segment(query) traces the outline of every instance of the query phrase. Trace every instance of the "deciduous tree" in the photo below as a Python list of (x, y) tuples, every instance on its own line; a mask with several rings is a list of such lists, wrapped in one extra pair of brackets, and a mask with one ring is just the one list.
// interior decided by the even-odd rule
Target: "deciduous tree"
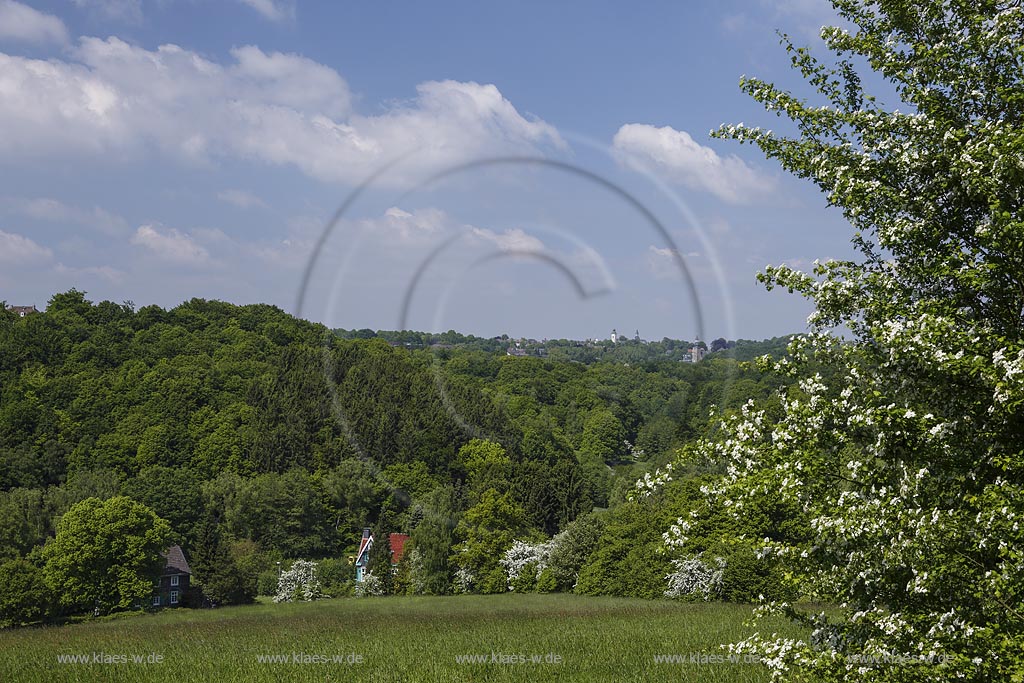
[(74, 505), (59, 521), (55, 538), (44, 547), (46, 580), (58, 597), (60, 605), (71, 610), (90, 610), (96, 608), (103, 612), (125, 609), (137, 604), (147, 604), (164, 563), (160, 553), (168, 548), (173, 538), (169, 524), (144, 505), (122, 495), (105, 501), (95, 498), (89, 498)]
[[(723, 437), (705, 445), (708, 454), (728, 461), (728, 475), (708, 492), (708, 506), (728, 504), (741, 517), (748, 501), (770, 490), (808, 511), (814, 534), (809, 542), (766, 541), (762, 552), (786, 559), (801, 591), (812, 599), (838, 604), (841, 611), (817, 614), (777, 605), (812, 626), (812, 638), (794, 640), (764, 635), (752, 637), (735, 648), (760, 654), (780, 678), (813, 677), (817, 680), (1009, 681), (1024, 678), (1024, 457), (1024, 6), (1007, 0), (945, 0), (937, 2), (832, 0), (848, 28), (825, 27), (820, 34), (833, 57), (825, 62), (782, 38), (795, 67), (818, 92), (820, 101), (807, 101), (776, 85), (745, 78), (741, 87), (758, 102), (795, 123), (793, 136), (741, 125), (722, 127), (719, 135), (755, 144), (789, 171), (816, 183), (852, 226), (858, 258), (819, 264), (808, 274), (780, 265), (760, 275), (766, 285), (796, 291), (815, 303), (810, 333), (792, 343), (793, 360), (776, 368), (802, 377), (799, 389), (785, 394), (781, 414), (773, 416), (753, 404), (724, 426)], [(692, 520), (682, 519), (672, 532), (673, 543), (686, 547)], [(838, 373), (834, 381), (813, 374), (811, 362), (828, 364)], [(879, 88), (902, 100), (898, 108), (882, 104), (892, 95), (873, 95)], [(853, 334), (844, 344), (831, 331), (837, 327)], [(863, 668), (864, 656), (889, 664)]]

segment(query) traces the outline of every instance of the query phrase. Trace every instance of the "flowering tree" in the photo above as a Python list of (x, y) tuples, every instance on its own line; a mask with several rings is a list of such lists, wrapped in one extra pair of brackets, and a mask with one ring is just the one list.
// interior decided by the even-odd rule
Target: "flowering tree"
[[(793, 174), (814, 181), (854, 227), (858, 259), (817, 264), (810, 274), (772, 266), (758, 277), (769, 286), (798, 292), (815, 303), (809, 333), (793, 341), (790, 358), (774, 368), (804, 379), (785, 394), (777, 412), (751, 404), (725, 422), (721, 438), (701, 444), (705, 454), (727, 462), (727, 474), (707, 491), (707, 505), (728, 499), (732, 514), (743, 515), (745, 503), (771, 493), (800, 506), (811, 521), (812, 534), (806, 543), (765, 539), (760, 552), (787, 563), (793, 583), (810, 599), (837, 604), (841, 611), (816, 614), (785, 604), (766, 605), (809, 623), (813, 634), (805, 641), (758, 635), (731, 647), (760, 655), (778, 679), (931, 681), (948, 680), (1004, 681), (1024, 679), (1024, 497), (1024, 49), (1024, 11), (1020, 3), (1001, 0), (945, 0), (936, 2), (832, 0), (850, 28), (824, 27), (821, 36), (834, 58), (824, 62), (782, 38), (795, 66), (824, 99), (815, 105), (758, 79), (743, 79), (741, 87), (766, 108), (795, 121), (795, 138), (741, 125), (723, 127), (716, 135), (755, 144)], [(869, 93), (857, 69), (866, 63), (907, 106), (888, 110)], [(669, 544), (686, 550), (694, 519), (682, 519), (666, 535)], [(841, 342), (830, 330), (847, 329), (853, 338)]]
[(363, 581), (356, 584), (355, 593), (357, 597), (380, 596), (388, 594), (386, 588), (380, 576), (371, 571), (367, 571), (363, 576)]
[(504, 570), (498, 563), (505, 551), (512, 545), (516, 538), (536, 533), (529, 526), (524, 510), (508, 493), (500, 493), (494, 489), (489, 489), (482, 494), (478, 503), (466, 511), (455, 530), (454, 535), (458, 542), (450, 559), (451, 564), (456, 570), (456, 589), (460, 592), (468, 588), (485, 593), (505, 592), (506, 588), (506, 578)]
[(456, 594), (468, 594), (473, 592), (476, 584), (476, 575), (468, 566), (459, 566), (455, 572), (453, 582), (453, 589)]
[(277, 592), (273, 599), (274, 603), (285, 602), (292, 602), (297, 600), (308, 601), (316, 600), (326, 596), (322, 592), (317, 573), (318, 562), (303, 560), (296, 560), (288, 570), (283, 572), (279, 578)]
[(709, 564), (699, 555), (694, 557), (680, 558), (673, 560), (675, 571), (666, 576), (669, 586), (664, 595), (671, 598), (696, 597), (705, 600), (710, 600), (720, 592), (726, 564), (725, 558), (715, 557)]
[(529, 590), (534, 587), (541, 574), (548, 565), (548, 559), (558, 536), (546, 542), (531, 544), (518, 540), (504, 553), (499, 561), (506, 573), (509, 589), (514, 591), (517, 587), (523, 590)]

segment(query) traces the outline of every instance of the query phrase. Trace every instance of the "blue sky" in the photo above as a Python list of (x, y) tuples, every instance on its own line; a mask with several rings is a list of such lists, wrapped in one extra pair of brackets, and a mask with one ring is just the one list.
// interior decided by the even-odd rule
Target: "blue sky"
[[(768, 262), (808, 268), (813, 260), (848, 256), (849, 229), (812, 186), (787, 176), (755, 149), (709, 138), (710, 128), (742, 121), (781, 129), (786, 125), (742, 95), (736, 84), (743, 73), (801, 88), (774, 33), (779, 28), (814, 46), (816, 30), (833, 16), (825, 0), (700, 3), (351, 3), (266, 0), (81, 0), (36, 3), (0, 0), (0, 300), (41, 305), (55, 292), (77, 286), (92, 298), (171, 306), (192, 297), (270, 303), (333, 326), (446, 330), (537, 337), (607, 337), (612, 328), (650, 338), (759, 338), (803, 330), (809, 306), (792, 295), (765, 292), (753, 276)], [(361, 186), (359, 194), (324, 237), (335, 211)]]

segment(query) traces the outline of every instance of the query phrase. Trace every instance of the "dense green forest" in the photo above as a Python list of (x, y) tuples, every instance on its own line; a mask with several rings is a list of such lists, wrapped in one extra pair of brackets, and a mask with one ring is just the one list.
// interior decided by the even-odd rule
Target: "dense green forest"
[[(507, 590), (497, 559), (516, 541), (541, 541), (556, 534), (579, 541), (562, 575), (545, 577), (549, 589), (652, 596), (662, 595), (667, 560), (655, 554), (662, 529), (680, 514), (701, 476), (713, 476), (715, 463), (695, 464), (694, 478), (642, 502), (628, 500), (636, 479), (677, 457), (677, 451), (714, 426), (712, 407), (728, 413), (752, 398), (771, 399), (788, 380), (737, 359), (758, 352), (782, 354), (787, 339), (724, 345), (698, 364), (673, 360), (671, 351), (687, 342), (596, 344), (546, 342), (547, 357), (506, 355), (508, 339), (410, 333), (346, 333), (295, 318), (274, 307), (194, 299), (170, 310), (90, 300), (74, 290), (53, 296), (45, 312), (19, 317), (0, 307), (0, 559), (9, 578), (45, 566), (62, 516), (83, 500), (128, 497), (169, 523), (172, 536), (193, 559), (198, 582), (227, 602), (250, 599), (261, 573), (275, 579), (277, 563), (295, 558), (323, 559), (324, 579), (336, 591), (351, 590), (349, 559), (363, 527), (411, 534), (419, 579), (401, 570), (388, 590), (441, 593), (461, 589), (456, 575), (476, 577), (463, 590)], [(639, 561), (645, 565), (631, 577), (619, 574)], [(572, 359), (574, 348), (589, 352), (586, 358)]]

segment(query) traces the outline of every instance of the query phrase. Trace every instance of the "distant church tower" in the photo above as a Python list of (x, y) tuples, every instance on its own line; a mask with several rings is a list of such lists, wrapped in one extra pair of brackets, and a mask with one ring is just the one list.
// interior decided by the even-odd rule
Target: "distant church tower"
[(611, 340), (613, 344), (617, 344), (618, 340), (617, 330), (614, 327), (613, 330), (611, 334)]
[(635, 341), (639, 342), (641, 340), (638, 329), (637, 328), (635, 335)]

